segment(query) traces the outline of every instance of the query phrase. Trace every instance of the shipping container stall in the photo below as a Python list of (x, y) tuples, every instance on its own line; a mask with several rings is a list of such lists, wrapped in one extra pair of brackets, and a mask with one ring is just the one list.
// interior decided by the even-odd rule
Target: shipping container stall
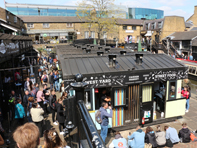
[(66, 90), (69, 91), (71, 96), (76, 94), (75, 93), (70, 86), (70, 83), (75, 82), (74, 76), (79, 73), (83, 75), (83, 81), (87, 83), (87, 86), (85, 90), (85, 97), (84, 102), (98, 130), (100, 130), (100, 125), (95, 120), (95, 115), (102, 103), (102, 96), (104, 95), (111, 99), (111, 104), (113, 108), (113, 117), (109, 121), (109, 128), (119, 128), (119, 130), (127, 128), (131, 128), (131, 125), (141, 124), (143, 119), (145, 120), (145, 124), (174, 118), (185, 114), (185, 108), (186, 100), (181, 95), (181, 80), (187, 78), (188, 72), (187, 67), (177, 61), (169, 56), (162, 54), (146, 54), (141, 52), (136, 54), (124, 55), (109, 54), (105, 56), (88, 56), (74, 57), (62, 56), (60, 59), (63, 78)]

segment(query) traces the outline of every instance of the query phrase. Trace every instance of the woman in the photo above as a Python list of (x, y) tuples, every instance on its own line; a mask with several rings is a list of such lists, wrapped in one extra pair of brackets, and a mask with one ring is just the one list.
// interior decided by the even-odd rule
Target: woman
[(24, 108), (21, 103), (22, 103), (21, 99), (19, 99), (18, 98), (17, 103), (15, 106), (15, 119), (17, 119), (19, 124), (22, 125), (23, 125), (24, 121), (25, 113)]
[(44, 104), (43, 103), (45, 100), (43, 90), (41, 87), (37, 93), (37, 97), (36, 95), (37, 99), (37, 104), (38, 102), (41, 107), (42, 108), (44, 108)]
[(42, 130), (43, 122), (44, 116), (43, 118), (44, 110), (42, 108), (38, 107), (38, 103), (37, 105), (36, 100), (33, 104), (32, 102), (32, 107), (30, 111), (32, 119), (32, 120), (38, 127), (40, 132), (40, 136), (42, 136)]
[(64, 91), (64, 83), (62, 81), (60, 89), (61, 95), (63, 95)]
[(184, 98), (186, 98), (186, 112), (189, 112), (189, 101), (190, 93), (188, 87), (189, 86), (184, 86), (184, 91), (183, 89), (181, 93)]
[(63, 97), (63, 99), (67, 99), (68, 97), (68, 93), (67, 92), (63, 92), (61, 97)]
[(63, 100), (62, 96), (61, 98), (59, 98), (56, 105), (57, 113), (57, 119), (59, 123), (59, 127), (60, 135), (64, 134), (64, 132), (60, 132), (65, 128), (64, 124), (65, 118), (63, 111), (64, 112), (62, 104)]
[(157, 144), (155, 134), (152, 128), (151, 127), (147, 127), (146, 130), (145, 134), (146, 132), (145, 137), (145, 143), (149, 143), (147, 144), (151, 143), (152, 144), (152, 148), (157, 148)]
[(160, 130), (162, 129), (161, 128), (159, 124), (157, 127), (157, 130), (155, 134), (156, 138), (156, 141), (158, 146), (156, 147), (165, 147), (166, 143), (165, 132)]
[(51, 128), (53, 129), (47, 130), (44, 132), (44, 145), (40, 147), (43, 148), (70, 148), (70, 147), (66, 145), (68, 144), (64, 144), (60, 138), (56, 130), (54, 129), (56, 128)]
[(47, 85), (49, 79), (47, 74), (44, 70), (42, 77), (41, 77), (43, 84), (42, 82), (43, 85)]

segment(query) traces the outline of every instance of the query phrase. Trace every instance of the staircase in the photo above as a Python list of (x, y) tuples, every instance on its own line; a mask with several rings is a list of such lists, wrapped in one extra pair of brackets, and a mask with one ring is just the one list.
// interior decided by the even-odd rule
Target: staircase
[[(178, 53), (176, 48), (171, 44), (170, 45), (169, 54), (174, 54), (178, 56), (180, 56), (179, 53)], [(167, 45), (167, 41), (166, 40), (162, 40), (163, 47), (165, 48), (164, 51), (167, 55), (168, 52)]]

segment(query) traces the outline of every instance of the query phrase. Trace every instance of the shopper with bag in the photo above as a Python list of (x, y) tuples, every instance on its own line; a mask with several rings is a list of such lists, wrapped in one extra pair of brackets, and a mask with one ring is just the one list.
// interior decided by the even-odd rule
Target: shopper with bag
[(191, 133), (189, 129), (187, 128), (187, 124), (185, 123), (182, 124), (182, 129), (180, 130), (178, 136), (179, 134), (179, 138), (182, 140), (179, 140), (183, 143), (189, 143), (191, 139), (190, 140), (190, 135)]

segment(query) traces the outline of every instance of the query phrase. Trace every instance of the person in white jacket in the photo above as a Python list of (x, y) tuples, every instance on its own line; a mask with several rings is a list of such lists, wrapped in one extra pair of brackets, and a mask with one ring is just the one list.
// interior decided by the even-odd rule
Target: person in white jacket
[(115, 138), (111, 143), (109, 146), (109, 148), (121, 148), (119, 147), (124, 148), (128, 148), (127, 144), (127, 140), (121, 136), (120, 132), (117, 131), (115, 134)]
[(157, 127), (157, 130), (155, 134), (156, 140), (158, 147), (165, 147), (166, 143), (166, 140), (165, 135), (166, 135), (164, 131), (161, 131), (161, 127), (159, 124)]

